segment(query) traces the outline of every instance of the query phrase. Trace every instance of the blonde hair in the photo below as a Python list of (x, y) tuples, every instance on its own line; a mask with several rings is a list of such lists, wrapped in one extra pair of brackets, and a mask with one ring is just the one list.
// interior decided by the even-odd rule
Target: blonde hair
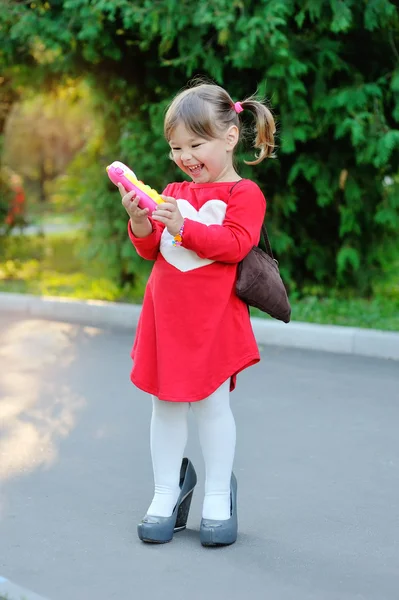
[[(216, 84), (199, 82), (195, 80), (188, 88), (182, 91), (173, 99), (166, 112), (164, 124), (164, 135), (168, 142), (176, 126), (181, 123), (195, 135), (208, 139), (213, 139), (218, 137), (232, 125), (237, 126), (241, 136), (243, 129), (242, 122), (234, 108), (234, 102), (226, 90)], [(273, 151), (275, 146), (274, 135), (276, 131), (274, 118), (268, 107), (261, 101), (252, 96), (240, 102), (243, 109), (252, 112), (255, 118), (255, 137), (253, 145), (259, 152), (254, 161), (244, 161), (247, 165), (257, 165), (266, 158), (273, 157)]]

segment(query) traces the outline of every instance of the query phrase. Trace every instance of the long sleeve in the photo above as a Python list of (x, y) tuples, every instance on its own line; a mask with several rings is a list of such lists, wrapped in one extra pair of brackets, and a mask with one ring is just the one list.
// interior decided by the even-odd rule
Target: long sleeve
[(182, 247), (192, 250), (201, 258), (228, 263), (238, 263), (247, 255), (253, 246), (259, 244), (260, 232), (264, 219), (266, 210), (266, 201), (263, 194), (258, 186), (249, 180), (245, 180), (234, 189), (229, 199), (225, 218), (222, 225), (207, 225), (187, 218), (185, 222)]
[(131, 226), (130, 220), (129, 218), (128, 227), (128, 235), (138, 254), (143, 258), (147, 260), (155, 260), (159, 251), (160, 241), (164, 226), (164, 225), (150, 219), (152, 226), (152, 232), (147, 236), (139, 238), (134, 235)]

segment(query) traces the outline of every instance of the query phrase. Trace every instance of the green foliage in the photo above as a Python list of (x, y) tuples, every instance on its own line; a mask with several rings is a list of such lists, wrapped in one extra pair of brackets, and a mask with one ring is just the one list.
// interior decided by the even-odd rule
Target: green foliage
[(0, 248), (0, 290), (12, 292), (73, 297), (84, 299), (96, 299), (109, 301), (122, 300), (128, 296), (131, 300), (140, 301), (142, 298), (147, 272), (137, 276), (135, 287), (128, 286), (120, 287), (105, 273), (105, 263), (101, 262), (98, 258), (94, 261), (88, 260), (86, 255), (87, 241), (82, 233), (72, 233), (70, 234), (25, 237), (21, 236), (11, 237), (4, 241)]
[[(288, 0), (232, 0), (205, 0), (199, 3), (176, 0), (132, 2), (128, 0), (39, 0), (30, 4), (9, 0), (0, 7), (0, 59), (15, 79), (27, 83), (27, 66), (36, 72), (35, 82), (85, 75), (91, 82), (104, 126), (104, 140), (77, 158), (69, 171), (83, 208), (90, 221), (95, 242), (93, 250), (102, 249), (122, 282), (140, 267), (126, 239), (126, 221), (115, 191), (103, 175), (106, 164), (116, 159), (124, 160), (143, 178), (160, 189), (178, 175), (167, 157), (167, 147), (162, 138), (162, 113), (167, 102), (193, 74), (204, 73), (228, 89), (234, 98), (241, 99), (257, 89), (271, 99), (278, 126), (278, 159), (255, 168), (239, 167), (242, 175), (256, 178), (268, 197), (268, 219), (271, 236), (285, 276), (293, 291), (310, 281), (332, 286), (357, 287), (360, 293), (369, 293), (373, 280), (382, 268), (385, 245), (399, 233), (399, 191), (397, 179), (399, 168), (399, 19), (396, 4), (387, 0)], [(238, 154), (240, 158), (251, 156), (244, 143)]]
[(57, 192), (69, 208), (73, 208), (84, 212), (85, 221), (88, 225), (88, 236), (90, 243), (86, 246), (84, 251), (85, 259), (90, 262), (95, 262), (99, 261), (122, 289), (129, 285), (133, 285), (145, 275), (149, 274), (149, 266), (136, 253), (127, 235), (127, 216), (122, 206), (119, 192), (106, 175), (105, 166), (114, 160), (112, 152), (109, 157), (104, 155), (101, 143), (102, 136), (100, 131), (98, 137), (92, 139), (83, 152), (78, 155), (71, 164), (68, 177), (61, 181)]

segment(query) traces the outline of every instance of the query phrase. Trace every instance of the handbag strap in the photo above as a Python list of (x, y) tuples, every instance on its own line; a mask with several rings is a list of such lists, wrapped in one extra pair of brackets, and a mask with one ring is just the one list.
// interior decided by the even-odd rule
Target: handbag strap
[[(263, 238), (267, 254), (275, 261), (268, 235), (267, 229), (264, 223), (263, 222), (261, 229), (260, 237)], [(230, 196), (235, 186), (238, 184), (243, 180), (241, 179), (234, 184), (230, 190)]]
[(263, 234), (263, 239), (265, 246), (267, 254), (275, 261), (271, 246), (266, 227), (263, 223), (262, 225), (261, 232), (261, 237)]

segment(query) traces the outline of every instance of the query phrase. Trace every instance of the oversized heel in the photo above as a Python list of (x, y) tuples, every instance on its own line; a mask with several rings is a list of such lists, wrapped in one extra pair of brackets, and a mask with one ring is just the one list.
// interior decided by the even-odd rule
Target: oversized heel
[(179, 507), (176, 520), (176, 524), (174, 530), (176, 532), (183, 530), (186, 528), (189, 512), (193, 495), (194, 490), (192, 490), (183, 500)]
[(137, 529), (139, 538), (144, 542), (153, 543), (166, 543), (172, 540), (174, 532), (184, 530), (186, 526), (192, 498), (197, 479), (194, 467), (188, 459), (184, 458), (182, 462), (179, 485), (181, 490), (175, 507), (170, 517), (163, 517), (146, 515), (138, 525)]

